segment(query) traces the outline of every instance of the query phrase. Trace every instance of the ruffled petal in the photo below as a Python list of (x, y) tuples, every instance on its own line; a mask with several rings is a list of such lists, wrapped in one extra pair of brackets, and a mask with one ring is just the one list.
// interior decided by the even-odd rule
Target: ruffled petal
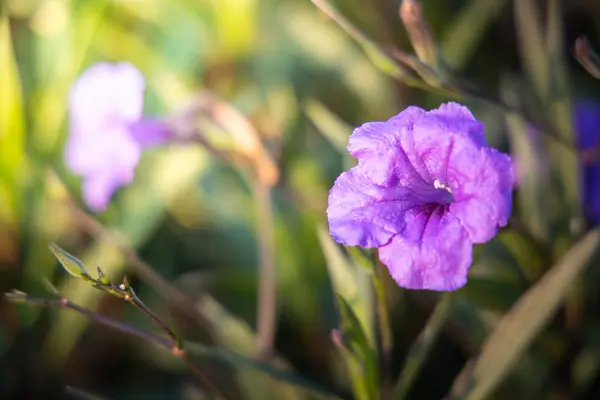
[(484, 128), (483, 124), (475, 119), (475, 118), (468, 108), (455, 102), (450, 102), (448, 103), (441, 104), (439, 108), (431, 110), (427, 113), (427, 117), (434, 116), (438, 117), (438, 122), (445, 130), (449, 130), (455, 133), (462, 134), (467, 136), (480, 147), (486, 145), (484, 133)]
[(424, 110), (413, 106), (406, 109), (386, 122), (376, 122), (366, 123), (355, 129), (349, 139), (348, 150), (352, 156), (358, 158), (386, 153), (397, 146), (398, 140), (402, 130), (409, 128), (419, 117), (425, 114)]
[(386, 244), (396, 234), (403, 230), (405, 225), (403, 215), (406, 210), (415, 205), (416, 201), (411, 190), (398, 186), (385, 187), (373, 184), (370, 175), (370, 170), (359, 165), (341, 174), (335, 182), (329, 194), (327, 213), (331, 235), (339, 242), (349, 246), (376, 247)]
[(406, 234), (396, 235), (389, 244), (379, 248), (379, 257), (399, 286), (409, 289), (448, 291), (456, 290), (466, 284), (468, 270), (472, 261), (472, 246), (465, 231), (460, 224), (457, 219), (445, 213), (443, 206), (437, 206), (434, 210), (426, 209), (416, 209), (406, 215), (406, 222), (410, 229), (406, 228)]
[(460, 220), (461, 224), (468, 234), (470, 239), (473, 243), (484, 243), (491, 239), (497, 232), (498, 228), (506, 225), (512, 209), (512, 190), (515, 180), (513, 164), (509, 156), (489, 148), (480, 149), (478, 156), (470, 154), (456, 155), (452, 165), (457, 166), (449, 172), (453, 182), (455, 203), (450, 205), (449, 212)]
[[(479, 157), (479, 150), (485, 148), (478, 132), (482, 129), (481, 122), (468, 120), (451, 120), (446, 117), (428, 113), (426, 117), (422, 118), (414, 124), (412, 138), (403, 139), (403, 147), (407, 153), (411, 153), (415, 164), (420, 162), (427, 171), (430, 181), (438, 180), (447, 185), (451, 186), (451, 170), (456, 169), (460, 170), (469, 167), (469, 163)], [(456, 164), (457, 160), (464, 164)]]
[(109, 63), (102, 62), (94, 65), (85, 71), (72, 86), (69, 95), (70, 129), (70, 134), (87, 136), (96, 134), (101, 135), (104, 129), (116, 126), (123, 126), (141, 119), (143, 104), (143, 94), (145, 86), (145, 81), (139, 70), (127, 62)]

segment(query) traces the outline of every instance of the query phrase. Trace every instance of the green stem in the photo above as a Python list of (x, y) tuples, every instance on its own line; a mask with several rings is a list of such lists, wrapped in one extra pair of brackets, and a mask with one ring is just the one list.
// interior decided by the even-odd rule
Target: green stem
[(253, 177), (253, 189), (256, 206), (258, 248), (259, 252), (259, 271), (257, 317), (257, 346), (259, 358), (268, 358), (274, 352), (274, 339), (277, 320), (277, 305), (276, 282), (274, 236), (273, 214), (270, 187), (261, 181), (259, 177)]

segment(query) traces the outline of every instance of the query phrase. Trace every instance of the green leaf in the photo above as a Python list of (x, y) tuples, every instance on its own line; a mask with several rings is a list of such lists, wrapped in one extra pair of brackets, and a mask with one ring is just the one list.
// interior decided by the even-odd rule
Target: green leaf
[(511, 154), (518, 164), (522, 173), (521, 183), (516, 196), (522, 212), (522, 220), (529, 232), (539, 241), (543, 243), (548, 240), (549, 226), (552, 221), (552, 214), (549, 210), (549, 202), (544, 200), (544, 196), (548, 196), (547, 189), (551, 184), (551, 176), (549, 172), (549, 159), (542, 140), (537, 132), (532, 132), (526, 121), (515, 113), (506, 114), (507, 131), (510, 138)]
[(334, 147), (343, 155), (347, 155), (348, 140), (353, 128), (339, 118), (328, 109), (320, 102), (317, 100), (309, 99), (304, 107), (304, 111), (313, 124), (316, 126), (319, 131), (331, 144)]
[(357, 316), (351, 307), (341, 295), (337, 294), (336, 296), (340, 314), (341, 326), (346, 342), (346, 346), (339, 347), (343, 356), (349, 371), (354, 393), (357, 399), (362, 400), (374, 400), (379, 398), (378, 388), (379, 380), (379, 373), (377, 361), (374, 349), (369, 344), (365, 333)]
[(578, 278), (585, 268), (597, 254), (597, 249), (600, 242), (600, 235), (598, 229), (589, 233), (565, 255), (563, 259), (521, 297), (519, 301), (506, 313), (485, 342), (480, 355), (469, 362), (455, 381), (452, 390), (452, 398), (463, 398), (469, 400), (479, 400), (488, 398), (522, 355), (532, 341), (545, 325), (565, 298), (571, 286)]
[(84, 280), (93, 282), (94, 281), (91, 277), (87, 272), (83, 263), (77, 258), (73, 256), (55, 244), (50, 242), (49, 248), (65, 270), (74, 277), (83, 278)]
[(373, 348), (375, 345), (373, 321), (373, 287), (372, 283), (373, 277), (372, 271), (359, 266), (355, 263), (347, 258), (340, 248), (333, 240), (321, 225), (317, 230), (318, 238), (325, 256), (329, 274), (333, 287), (334, 291), (343, 297), (354, 311), (360, 323), (361, 329), (365, 332), (368, 341)]
[(424, 328), (415, 342), (411, 347), (407, 356), (406, 361), (399, 378), (392, 392), (392, 399), (406, 399), (412, 384), (417, 377), (426, 359), (429, 354), (450, 314), (451, 306), (451, 295), (453, 294), (449, 293), (442, 296)]
[(8, 17), (0, 12), (0, 221), (16, 229), (23, 202), (19, 200), (24, 169), (23, 164), (25, 157), (25, 136), (23, 106), (23, 97), (19, 73), (14, 54)]
[(99, 281), (105, 285), (111, 285), (111, 281), (110, 280), (104, 273), (100, 267), (98, 265), (97, 269), (98, 277)]
[(451, 23), (445, 33), (441, 42), (441, 51), (445, 61), (452, 67), (456, 69), (461, 69), (469, 59), (484, 37), (486, 29), (490, 26), (494, 19), (501, 14), (502, 9), (506, 3), (505, 0), (472, 0), (469, 4), (464, 6), (457, 15), (453, 17)]
[(514, 9), (516, 25), (516, 29), (519, 42), (519, 48), (524, 64), (526, 72), (533, 83), (534, 88), (541, 99), (547, 99), (549, 92), (549, 68), (544, 37), (540, 16), (535, 7), (536, 2), (532, 0), (521, 0), (514, 2)]
[[(106, 228), (123, 234), (123, 240), (135, 248), (146, 241), (163, 221), (166, 210), (177, 196), (195, 183), (206, 164), (200, 149), (193, 147), (166, 149), (156, 156), (148, 169), (136, 176), (136, 182), (123, 195), (122, 216), (117, 223)], [(47, 357), (55, 362), (62, 362), (66, 357), (89, 322), (85, 317), (72, 313), (61, 313), (56, 319), (50, 331), (45, 350)], [(116, 241), (112, 235), (100, 235), (95, 243), (87, 249), (82, 259), (86, 265), (101, 265), (106, 275), (115, 276), (123, 273), (124, 261), (120, 241)], [(100, 291), (91, 290), (86, 282), (71, 279), (59, 285), (60, 292), (72, 301), (90, 309), (95, 309), (103, 295)], [(153, 287), (160, 291), (160, 287)]]
[(331, 18), (351, 37), (360, 45), (371, 62), (383, 72), (398, 79), (403, 79), (408, 78), (413, 75), (412, 72), (400, 65), (384, 51), (378, 47), (376, 43), (372, 41), (340, 14), (328, 1), (322, 0), (312, 0), (312, 2)]
[(562, 22), (563, 17), (561, 4), (560, 0), (549, 0), (548, 5), (546, 37), (546, 47), (548, 75), (548, 85), (549, 101), (546, 108), (551, 126), (565, 144), (555, 141), (549, 142), (549, 152), (561, 184), (564, 188), (560, 196), (564, 199), (565, 214), (569, 218), (565, 219), (565, 231), (580, 234), (584, 226), (581, 203), (579, 196), (582, 191), (580, 187), (580, 163), (579, 154), (566, 144), (576, 143), (571, 112), (572, 108), (569, 84), (570, 78), (564, 51), (563, 38), (565, 34)]

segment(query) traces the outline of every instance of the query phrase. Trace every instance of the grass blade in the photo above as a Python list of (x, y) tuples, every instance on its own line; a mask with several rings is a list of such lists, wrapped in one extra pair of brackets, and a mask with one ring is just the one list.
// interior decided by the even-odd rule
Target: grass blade
[(375, 400), (379, 397), (378, 393), (379, 373), (376, 360), (375, 352), (368, 342), (367, 337), (356, 315), (350, 306), (342, 296), (338, 294), (337, 298), (340, 314), (341, 323), (344, 339), (348, 342), (340, 348), (345, 359), (350, 375), (354, 393), (357, 400)]
[(565, 255), (563, 259), (556, 265), (536, 284), (524, 294), (521, 298), (502, 319), (483, 345), (481, 353), (479, 357), (470, 361), (455, 381), (452, 391), (453, 398), (464, 398), (470, 400), (476, 400), (487, 399), (508, 373), (528, 346), (552, 316), (564, 299), (572, 283), (575, 282), (596, 253), (600, 240), (600, 234), (598, 230), (594, 230), (589, 233)]
[(412, 384), (418, 375), (420, 371), (439, 335), (446, 321), (450, 315), (451, 305), (451, 294), (445, 294), (440, 299), (432, 314), (428, 320), (426, 325), (414, 344), (411, 347), (407, 356), (406, 361), (392, 393), (392, 399), (406, 399)]

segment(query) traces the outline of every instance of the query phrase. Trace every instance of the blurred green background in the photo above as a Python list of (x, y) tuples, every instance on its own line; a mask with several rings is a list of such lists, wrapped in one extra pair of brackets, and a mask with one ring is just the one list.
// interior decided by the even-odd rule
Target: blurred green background
[[(53, 241), (85, 262), (91, 272), (98, 265), (116, 282), (126, 274), (140, 297), (159, 314), (175, 322), (186, 339), (235, 352), (236, 358), (212, 351), (198, 356), (199, 364), (231, 398), (258, 399), (317, 398), (354, 398), (348, 374), (329, 333), (339, 325), (334, 293), (343, 293), (363, 323), (369, 340), (374, 341), (374, 296), (369, 272), (326, 235), (327, 192), (339, 173), (353, 164), (344, 148), (352, 128), (366, 121), (387, 119), (411, 104), (431, 109), (451, 99), (433, 87), (406, 85), (401, 76), (391, 76), (364, 48), (307, 0), (1, 0), (0, 7), (0, 291), (17, 290), (48, 298), (47, 279), (76, 304), (148, 331), (157, 329), (132, 307), (64, 273), (46, 246)], [(403, 290), (386, 280), (393, 341), (391, 377), (402, 376), (396, 398), (441, 399), (452, 389), (457, 398), (600, 399), (600, 288), (595, 236), (583, 237), (583, 226), (579, 220), (576, 154), (553, 141), (538, 145), (526, 137), (527, 121), (534, 121), (570, 140), (569, 99), (599, 96), (600, 86), (572, 57), (573, 40), (584, 34), (600, 49), (600, 3), (594, 0), (533, 2), (526, 0), (423, 0), (423, 10), (453, 77), (459, 75), (490, 96), (521, 110), (518, 114), (468, 95), (460, 98), (486, 126), (487, 142), (515, 156), (525, 169), (510, 225), (488, 244), (477, 246), (468, 286), (451, 295)], [(277, 351), (284, 363), (253, 362), (257, 288), (257, 220), (251, 187), (237, 170), (198, 146), (171, 146), (147, 151), (137, 169), (135, 183), (115, 194), (108, 210), (94, 218), (81, 213), (80, 182), (63, 164), (63, 147), (68, 133), (66, 101), (70, 84), (88, 65), (102, 61), (131, 61), (147, 79), (145, 113), (165, 117), (184, 106), (194, 94), (209, 90), (241, 111), (254, 124), (280, 169), (280, 180), (272, 189), (278, 298)], [(72, 311), (15, 305), (0, 301), (0, 397), (8, 399), (98, 398), (113, 399), (200, 399), (207, 395), (177, 359), (152, 345), (94, 323)], [(337, 10), (382, 49), (398, 48), (412, 53), (410, 41), (398, 15), (399, 0), (339, 0)], [(456, 378), (460, 373), (489, 383), (484, 395), (476, 396)], [(162, 287), (139, 270), (140, 258), (172, 285)], [(470, 370), (487, 337), (488, 358)], [(548, 270), (558, 273), (553, 283), (541, 279)], [(174, 299), (184, 293), (192, 313)], [(549, 315), (544, 324), (526, 316)], [(503, 364), (502, 356), (515, 353), (513, 362)]]

